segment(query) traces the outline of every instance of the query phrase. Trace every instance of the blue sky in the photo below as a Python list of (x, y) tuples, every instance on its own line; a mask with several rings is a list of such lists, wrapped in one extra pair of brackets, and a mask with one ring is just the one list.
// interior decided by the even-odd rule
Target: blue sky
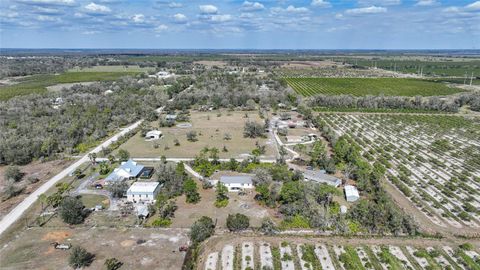
[(198, 48), (267, 49), (480, 49), (480, 1), (465, 0), (315, 0), (293, 1), (285, 0), (243, 1), (227, 0), (223, 1), (141, 0), (130, 1), (122, 0), (1, 0), (0, 5), (0, 48), (175, 48), (186, 49)]

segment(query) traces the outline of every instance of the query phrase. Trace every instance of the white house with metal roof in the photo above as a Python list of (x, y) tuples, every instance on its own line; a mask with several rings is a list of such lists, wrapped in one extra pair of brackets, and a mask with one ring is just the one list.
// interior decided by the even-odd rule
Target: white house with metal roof
[(341, 179), (338, 178), (334, 176), (326, 174), (326, 170), (307, 170), (303, 172), (304, 178), (304, 180), (309, 181), (313, 181), (319, 183), (325, 183), (330, 185), (336, 187), (340, 186), (342, 183)]
[(161, 186), (160, 186), (159, 182), (136, 182), (131, 185), (127, 191), (127, 200), (134, 203), (143, 202), (150, 203), (154, 202), (157, 195), (159, 191)]
[(245, 189), (253, 189), (252, 176), (248, 175), (236, 175), (234, 176), (221, 176), (219, 181), (227, 187), (229, 192), (236, 192)]
[(345, 193), (345, 195), (347, 202), (354, 202), (358, 200), (360, 198), (359, 193), (356, 187), (352, 185), (345, 185), (344, 189)]
[(143, 169), (145, 169), (143, 165), (136, 164), (138, 163), (130, 159), (127, 161), (122, 163), (119, 167), (114, 169), (114, 171), (105, 178), (105, 183), (108, 184), (116, 182), (120, 182), (129, 179), (133, 179), (138, 177)]

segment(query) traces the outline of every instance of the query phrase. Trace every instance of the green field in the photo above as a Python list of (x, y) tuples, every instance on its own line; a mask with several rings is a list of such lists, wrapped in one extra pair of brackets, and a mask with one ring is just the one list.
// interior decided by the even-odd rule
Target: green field
[(44, 93), (47, 91), (46, 87), (58, 84), (65, 83), (87, 82), (94, 81), (113, 81), (123, 76), (131, 75), (135, 75), (139, 73), (138, 71), (130, 71), (128, 72), (68, 72), (57, 75), (35, 75), (19, 79), (17, 84), (0, 87), (0, 100), (7, 100), (16, 96), (37, 93), (37, 94)]
[(378, 67), (378, 68), (406, 73), (420, 74), (423, 68), (423, 75), (430, 76), (458, 76), (462, 77), (466, 75), (470, 77), (472, 73), (474, 77), (480, 75), (480, 59), (451, 59), (451, 61), (445, 60), (433, 60), (419, 59), (415, 60), (411, 59), (397, 59), (393, 58), (373, 59), (351, 58), (346, 59), (339, 59), (337, 60), (361, 67)]
[(319, 94), (330, 95), (352, 95), (357, 96), (374, 95), (378, 95), (382, 94), (388, 96), (437, 96), (448, 95), (457, 93), (463, 91), (456, 88), (451, 88), (444, 84), (425, 80), (415, 79), (387, 78), (285, 78), (286, 82), (298, 93), (304, 96), (311, 96)]
[(111, 65), (109, 66), (95, 66), (83, 68), (79, 67), (71, 68), (73, 69), (68, 70), (68, 72), (144, 72), (153, 71), (156, 69), (152, 67), (141, 67), (137, 65)]

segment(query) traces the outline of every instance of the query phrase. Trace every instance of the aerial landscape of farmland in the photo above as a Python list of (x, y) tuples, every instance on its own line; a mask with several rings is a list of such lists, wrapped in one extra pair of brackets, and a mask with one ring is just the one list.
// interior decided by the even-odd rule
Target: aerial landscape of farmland
[(480, 270), (480, 0), (365, 0), (199, 1), (41, 0), (1, 0), (0, 5), (0, 270), (34, 269), (181, 270)]

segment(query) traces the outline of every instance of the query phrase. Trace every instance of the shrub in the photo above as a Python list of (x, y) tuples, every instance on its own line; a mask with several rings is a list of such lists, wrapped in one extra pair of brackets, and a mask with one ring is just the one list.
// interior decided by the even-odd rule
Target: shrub
[(86, 216), (85, 208), (83, 204), (79, 198), (77, 197), (72, 197), (68, 196), (64, 198), (63, 197), (62, 203), (61, 201), (59, 212), (62, 219), (65, 222), (72, 225), (75, 224), (79, 224), (83, 222)]
[(116, 270), (120, 268), (120, 267), (124, 264), (117, 259), (115, 258), (108, 258), (110, 259), (106, 259), (104, 265), (106, 266), (107, 270)]
[(210, 217), (204, 216), (199, 219), (195, 221), (191, 228), (189, 235), (191, 240), (194, 244), (197, 244), (205, 240), (210, 237), (214, 233), (215, 227), (213, 221)]
[(76, 269), (88, 266), (91, 264), (94, 258), (94, 255), (90, 253), (85, 249), (79, 246), (76, 246), (72, 248), (69, 259), (69, 265), (75, 269)]
[(151, 225), (154, 227), (169, 227), (171, 225), (172, 221), (168, 218), (158, 218), (154, 220)]
[(6, 180), (12, 180), (15, 182), (17, 182), (21, 180), (24, 174), (23, 174), (17, 166), (11, 166), (7, 167), (4, 173), (4, 176)]
[(197, 137), (197, 132), (195, 131), (189, 131), (186, 135), (187, 140), (191, 142), (194, 142), (198, 140)]
[(245, 215), (238, 213), (234, 215), (228, 215), (226, 224), (228, 229), (231, 231), (236, 232), (234, 231), (239, 231), (247, 229), (249, 226), (249, 218)]

